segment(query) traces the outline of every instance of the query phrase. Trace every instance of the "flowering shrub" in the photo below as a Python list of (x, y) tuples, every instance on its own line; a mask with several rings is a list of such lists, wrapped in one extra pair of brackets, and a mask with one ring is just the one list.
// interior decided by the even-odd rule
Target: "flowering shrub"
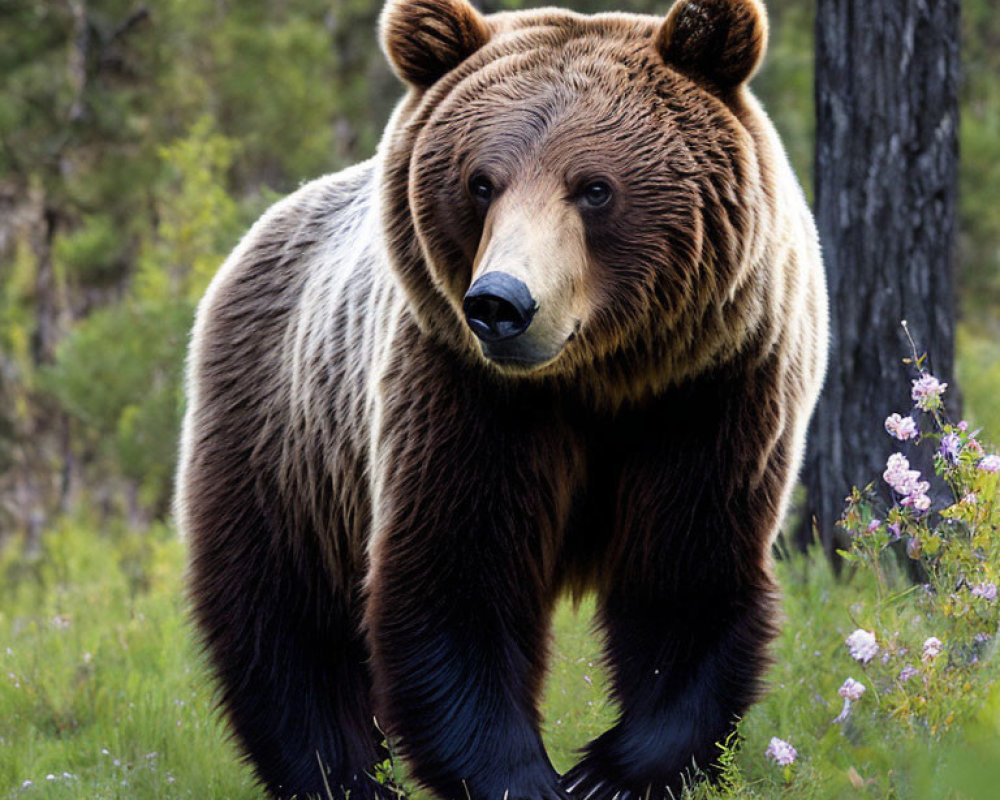
[[(936, 734), (963, 717), (971, 716), (981, 701), (982, 683), (972, 679), (994, 641), (1000, 620), (997, 584), (1000, 579), (1000, 509), (998, 503), (1000, 456), (988, 454), (967, 422), (950, 422), (942, 399), (948, 387), (926, 370), (926, 356), (906, 360), (916, 372), (911, 393), (914, 406), (907, 415), (895, 410), (884, 422), (888, 435), (915, 448), (933, 448), (933, 468), (945, 490), (937, 493), (901, 451), (889, 456), (881, 479), (889, 490), (889, 503), (880, 500), (874, 483), (849, 495), (840, 525), (851, 537), (851, 547), (840, 554), (850, 562), (874, 572), (879, 602), (868, 607), (852, 606), (852, 614), (859, 628), (846, 639), (847, 652), (864, 669), (877, 709), (910, 726)], [(849, 677), (839, 694), (846, 699), (840, 722), (865, 690)], [(914, 562), (910, 571), (919, 582), (900, 574), (894, 554)]]

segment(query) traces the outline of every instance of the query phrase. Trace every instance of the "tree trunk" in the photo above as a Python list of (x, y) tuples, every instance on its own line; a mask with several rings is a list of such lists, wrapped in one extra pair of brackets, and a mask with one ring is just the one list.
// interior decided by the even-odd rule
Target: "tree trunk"
[[(826, 551), (831, 555), (837, 544), (836, 523), (852, 485), (863, 486), (880, 476), (894, 442), (881, 431), (884, 418), (892, 412), (906, 413), (911, 406), (909, 373), (901, 361), (911, 350), (900, 321), (905, 319), (919, 348), (929, 353), (930, 371), (949, 384), (953, 396), (954, 313), (953, 260), (956, 224), (959, 49), (959, 0), (818, 0), (816, 28), (816, 216), (827, 270), (831, 309), (831, 354), (825, 389), (813, 420), (803, 475), (807, 493), (804, 515), (795, 540), (802, 548), (812, 540), (814, 523)], [(928, 460), (915, 468), (928, 469)]]

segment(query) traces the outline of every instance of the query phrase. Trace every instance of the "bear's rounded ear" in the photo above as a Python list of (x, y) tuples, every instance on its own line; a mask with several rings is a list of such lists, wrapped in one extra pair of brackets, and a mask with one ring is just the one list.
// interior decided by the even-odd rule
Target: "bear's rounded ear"
[(490, 33), (483, 16), (465, 0), (389, 0), (382, 13), (380, 24), (382, 45), (392, 67), (403, 81), (419, 88), (427, 88), (488, 42)]
[(657, 34), (657, 46), (667, 64), (695, 78), (702, 78), (722, 89), (732, 88), (747, 81), (754, 73), (761, 62), (767, 46), (768, 28), (766, 11), (761, 0), (677, 0)]

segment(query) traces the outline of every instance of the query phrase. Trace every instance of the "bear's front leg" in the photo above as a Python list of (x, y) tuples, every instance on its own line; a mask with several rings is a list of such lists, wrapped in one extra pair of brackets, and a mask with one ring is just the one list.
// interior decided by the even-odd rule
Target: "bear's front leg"
[(440, 361), (423, 365), (414, 357), (412, 377), (389, 376), (382, 418), (386, 421), (378, 442), (382, 472), (379, 479), (366, 620), (371, 649), (378, 719), (402, 753), (416, 779), (447, 800), (538, 800), (565, 797), (540, 738), (537, 702), (543, 678), (558, 542), (569, 508), (572, 456), (556, 443), (560, 432), (542, 403), (531, 404), (515, 394), (478, 384), (474, 375), (453, 381)]
[(693, 765), (710, 774), (720, 753), (717, 743), (725, 740), (756, 696), (765, 662), (764, 646), (772, 637), (771, 623), (773, 595), (767, 584), (736, 590), (713, 582), (698, 586), (688, 583), (686, 597), (664, 594), (654, 598), (620, 590), (603, 600), (600, 619), (607, 636), (607, 659), (612, 666), (614, 694), (622, 710), (617, 725), (587, 746), (585, 758), (564, 777), (564, 787), (576, 798), (591, 800), (658, 800), (680, 794), (685, 772), (693, 776)]
[(614, 697), (621, 712), (616, 726), (587, 745), (584, 759), (564, 777), (563, 786), (578, 800), (656, 800), (678, 794), (693, 764), (710, 774), (720, 754), (718, 746), (734, 729), (736, 721), (758, 697), (769, 644), (775, 634), (776, 588), (770, 572), (769, 553), (795, 460), (788, 455), (798, 428), (786, 428), (787, 418), (759, 416), (756, 397), (724, 384), (671, 399), (669, 406), (624, 423), (615, 445), (603, 456), (618, 467), (617, 489), (613, 491), (614, 532), (600, 580), (599, 620), (605, 636)]

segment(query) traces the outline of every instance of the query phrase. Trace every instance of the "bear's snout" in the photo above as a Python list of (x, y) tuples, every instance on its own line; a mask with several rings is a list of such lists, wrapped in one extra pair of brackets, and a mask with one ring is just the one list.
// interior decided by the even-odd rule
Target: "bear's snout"
[(524, 333), (529, 327), (538, 307), (527, 286), (524, 282), (507, 273), (496, 271), (486, 274), (474, 282), (466, 294), (463, 303), (463, 309), (467, 323), (476, 336), (485, 344), (491, 344), (512, 339)]

